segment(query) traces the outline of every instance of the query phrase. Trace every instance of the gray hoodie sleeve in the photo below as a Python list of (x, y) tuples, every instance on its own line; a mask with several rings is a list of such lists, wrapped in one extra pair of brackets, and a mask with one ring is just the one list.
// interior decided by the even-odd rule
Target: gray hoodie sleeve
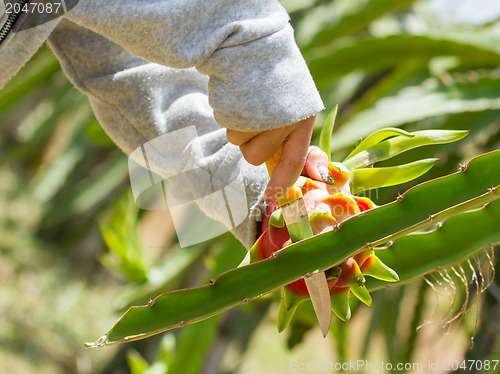
[[(254, 167), (245, 162), (237, 148), (227, 142), (224, 127), (241, 130), (265, 130), (284, 126), (315, 114), (322, 109), (323, 105), (304, 61), (295, 43), (287, 14), (276, 0), (166, 0), (153, 2), (144, 0), (80, 0), (77, 6), (67, 13), (55, 28), (48, 41), (70, 80), (89, 97), (96, 116), (105, 130), (121, 149), (131, 156), (131, 160), (172, 181), (175, 188), (171, 196), (176, 203), (195, 201), (207, 215), (225, 223), (248, 248), (256, 238), (256, 222), (261, 218), (260, 199), (268, 179), (265, 167)], [(0, 60), (15, 61), (20, 46), (27, 45), (33, 54), (40, 42), (31, 38), (36, 28), (11, 35), (0, 51)], [(0, 73), (2, 82), (12, 75)]]
[[(225, 224), (245, 246), (250, 247), (256, 239), (256, 223), (261, 217), (260, 198), (268, 179), (265, 166), (255, 167), (246, 162), (236, 146), (228, 143), (224, 129), (217, 124), (208, 101), (208, 77), (193, 69), (176, 69), (153, 63), (140, 58), (100, 35), (66, 20), (62, 20), (52, 33), (48, 41), (51, 48), (58, 58), (65, 73), (76, 87), (89, 97), (92, 107), (101, 125), (117, 145), (130, 156), (132, 190), (147, 193), (147, 188), (154, 187), (148, 180), (159, 181), (155, 177), (144, 172), (146, 168), (170, 182), (171, 188), (167, 203), (174, 222), (183, 214), (177, 208), (195, 201), (203, 213)], [(179, 240), (186, 245), (196, 243), (190, 234), (176, 227)], [(191, 209), (189, 219), (199, 221), (200, 215)], [(219, 227), (212, 237), (222, 232)], [(136, 164), (145, 168), (135, 168)]]
[[(260, 199), (268, 179), (264, 166), (256, 168), (246, 163), (236, 147), (228, 143), (222, 126), (240, 130), (265, 130), (293, 123), (317, 113), (323, 105), (304, 61), (295, 43), (287, 14), (275, 0), (229, 1), (172, 0), (156, 2), (125, 0), (110, 2), (81, 0), (77, 7), (68, 13), (53, 33), (49, 40), (66, 73), (75, 84), (90, 97), (96, 115), (105, 129), (119, 146), (136, 162), (169, 179), (174, 186), (174, 201), (195, 201), (207, 215), (225, 223), (248, 248), (256, 238), (256, 221), (261, 219)], [(196, 130), (195, 139), (185, 139), (193, 125)]]
[(306, 65), (295, 43), (287, 13), (276, 0), (177, 0), (163, 1), (125, 0), (106, 1), (98, 0), (80, 0), (77, 6), (65, 15), (67, 19), (106, 37), (139, 57), (158, 64), (175, 68), (187, 68), (194, 67), (209, 77), (209, 99), (216, 121), (223, 127), (246, 131), (260, 131), (284, 126), (306, 118), (322, 110), (323, 105)]

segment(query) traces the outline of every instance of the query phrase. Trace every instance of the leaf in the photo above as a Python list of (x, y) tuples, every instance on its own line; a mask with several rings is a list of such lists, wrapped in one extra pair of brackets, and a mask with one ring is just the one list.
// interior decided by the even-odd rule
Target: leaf
[(175, 328), (213, 316), (235, 306), (242, 304), (300, 278), (305, 274), (317, 269), (324, 270), (339, 264), (348, 258), (366, 249), (366, 242), (375, 245), (399, 238), (413, 231), (427, 227), (437, 221), (448, 218), (488, 202), (500, 198), (500, 187), (489, 191), (488, 187), (500, 185), (500, 151), (496, 151), (475, 158), (468, 164), (465, 172), (459, 172), (423, 183), (409, 190), (397, 201), (362, 213), (343, 222), (339, 230), (326, 233), (298, 242), (278, 252), (276, 258), (269, 258), (219, 275), (211, 284), (196, 288), (175, 291), (158, 296), (149, 306), (131, 307), (111, 329), (95, 343), (89, 346), (99, 346), (141, 339)]
[(278, 228), (281, 228), (285, 226), (285, 223), (282, 211), (281, 209), (276, 209), (271, 215), (269, 221), (269, 225), (271, 225)]
[(328, 155), (328, 160), (330, 163), (331, 159), (330, 143), (335, 122), (336, 117), (338, 112), (338, 105), (336, 105), (332, 111), (328, 115), (322, 127), (319, 140), (319, 148)]
[(334, 41), (340, 37), (353, 33), (363, 28), (376, 19), (388, 13), (404, 9), (410, 6), (416, 0), (371, 0), (353, 12), (342, 16), (337, 23), (322, 28), (319, 32), (315, 34), (311, 43), (301, 48), (303, 51), (315, 46), (325, 45)]
[(399, 281), (399, 276), (394, 270), (390, 268), (381, 261), (377, 256), (373, 255), (367, 261), (362, 267), (363, 275), (370, 276), (379, 280), (382, 280), (386, 282), (395, 282)]
[(281, 0), (280, 2), (283, 7), (285, 7), (288, 13), (291, 13), (303, 10), (313, 6), (316, 0)]
[(50, 83), (56, 73), (60, 72), (60, 66), (58, 61), (47, 47), (43, 46), (37, 54), (34, 55), (29, 68), (22, 69), (16, 76), (16, 78), (8, 82), (0, 91), (0, 101), (2, 105), (0, 109), (0, 115), (5, 110), (11, 109), (18, 101), (26, 97), (27, 93), (31, 91), (35, 88), (39, 90), (44, 88), (42, 83)]
[(346, 288), (340, 289), (331, 295), (331, 299), (332, 309), (336, 316), (340, 319), (345, 322), (349, 321), (351, 317), (351, 311), (349, 303), (349, 289), (347, 286)]
[(115, 144), (108, 134), (106, 133), (97, 120), (92, 120), (87, 126), (85, 132), (86, 135), (89, 139), (97, 144), (110, 148), (114, 148)]
[[(188, 326), (177, 335), (177, 341), (175, 353), (172, 357), (168, 357), (168, 373), (196, 374), (201, 372), (210, 348), (212, 347), (217, 337), (221, 319), (217, 317), (209, 320), (205, 320), (200, 323)], [(234, 268), (238, 263), (242, 256), (246, 251), (242, 244), (232, 235), (227, 234), (223, 244), (214, 255), (214, 267), (205, 277), (207, 281), (224, 271)], [(193, 251), (192, 247), (183, 251)]]
[(363, 285), (359, 286), (352, 286), (350, 290), (359, 300), (368, 306), (371, 306), (372, 302), (371, 296), (365, 286), (366, 285)]
[(297, 306), (292, 307), (291, 309), (287, 309), (286, 305), (285, 307), (285, 302), (282, 297), (278, 313), (277, 326), (279, 334), (280, 333), (284, 331), (288, 326), (294, 314), (297, 307)]
[(432, 168), (439, 159), (435, 158), (429, 158), (402, 165), (392, 167), (372, 168), (367, 168), (357, 169), (351, 172), (351, 190), (353, 194), (356, 194), (367, 190), (401, 184), (415, 179), (424, 174)]
[(371, 108), (355, 114), (334, 133), (335, 142), (332, 146), (332, 151), (338, 150), (347, 147), (361, 137), (380, 128), (400, 126), (406, 123), (418, 121), (427, 118), (448, 114), (500, 109), (500, 98), (497, 93), (500, 85), (500, 77), (492, 77), (484, 76), (475, 81), (457, 80), (446, 86), (435, 78), (424, 81), (421, 85), (404, 88), (394, 96), (386, 97), (380, 100)]
[(344, 161), (361, 152), (375, 145), (388, 138), (399, 135), (409, 137), (414, 137), (415, 135), (404, 130), (396, 128), (386, 128), (377, 131), (368, 136), (368, 137), (356, 145), (355, 149), (344, 159)]
[(127, 353), (126, 360), (127, 358), (127, 363), (131, 374), (144, 374), (145, 372), (150, 366), (146, 360), (140, 355), (140, 353), (135, 350), (131, 350)]
[(168, 373), (196, 374), (201, 372), (206, 353), (213, 344), (217, 336), (217, 331), (219, 319), (215, 318), (203, 321), (199, 324), (187, 326), (187, 328), (181, 331), (179, 335), (176, 353), (173, 360), (168, 367)]
[(188, 275), (191, 269), (201, 257), (205, 254), (206, 250), (203, 246), (192, 246), (186, 249), (180, 248), (171, 255), (162, 258), (147, 274), (147, 282), (141, 285), (137, 285), (130, 290), (125, 290), (122, 294), (118, 296), (114, 303), (117, 309), (122, 309), (130, 306), (136, 303), (140, 303), (145, 301), (152, 295), (156, 295), (163, 292), (180, 287)]
[(119, 203), (114, 205), (99, 217), (99, 224), (104, 241), (109, 250), (108, 252), (101, 256), (100, 260), (107, 268), (115, 270), (123, 275), (130, 281), (137, 284), (143, 284), (147, 282), (148, 278), (148, 272), (150, 265), (147, 256), (143, 253), (134, 229), (137, 223), (138, 208), (135, 206), (133, 198), (130, 193), (120, 199)]
[(462, 139), (469, 134), (469, 131), (437, 130), (425, 130), (421, 131), (413, 132), (413, 137), (409, 138), (405, 136), (399, 136), (386, 140), (359, 153), (344, 162), (344, 164), (348, 169), (353, 170), (370, 165), (376, 162), (386, 160), (408, 150), (418, 147), (427, 145), (448, 143)]
[(358, 41), (339, 45), (335, 48), (313, 50), (309, 51), (308, 64), (316, 83), (321, 87), (327, 86), (335, 79), (357, 70), (372, 72), (386, 68), (399, 65), (408, 61), (421, 61), (426, 64), (431, 58), (439, 56), (457, 56), (462, 61), (462, 65), (469, 66), (495, 67), (500, 64), (500, 44), (498, 36), (489, 33), (489, 43), (477, 41), (480, 39), (474, 37), (468, 38), (451, 35), (447, 36), (413, 35), (398, 34), (382, 38), (368, 38)]
[(288, 326), (298, 307), (302, 302), (310, 299), (292, 292), (286, 287), (281, 287), (281, 299), (280, 306), (278, 314), (277, 327), (280, 333), (285, 330)]
[(74, 195), (59, 199), (59, 203), (52, 211), (48, 212), (44, 220), (43, 224), (45, 228), (52, 227), (60, 223), (72, 215), (82, 213), (99, 204), (107, 196), (114, 191), (128, 176), (128, 166), (126, 157), (122, 153), (117, 151), (110, 155), (109, 159), (105, 161), (98, 171), (93, 175), (89, 176), (75, 192)]

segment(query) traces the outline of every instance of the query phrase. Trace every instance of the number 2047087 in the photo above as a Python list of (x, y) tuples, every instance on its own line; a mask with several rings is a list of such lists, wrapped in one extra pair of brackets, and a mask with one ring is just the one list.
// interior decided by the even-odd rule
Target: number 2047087
[(460, 369), (464, 371), (471, 371), (475, 372), (482, 371), (487, 371), (492, 370), (494, 373), (499, 363), (499, 360), (465, 360), (461, 361), (453, 360), (454, 361), (449, 360), (445, 360), (443, 370), (448, 371), (455, 371)]
[(61, 10), (63, 10), (62, 4), (61, 2), (51, 3), (44, 3), (30, 2), (23, 5), (19, 3), (13, 3), (15, 4), (9, 3), (5, 4), (5, 12), (8, 14), (17, 13), (15, 14), (22, 13), (57, 13)]

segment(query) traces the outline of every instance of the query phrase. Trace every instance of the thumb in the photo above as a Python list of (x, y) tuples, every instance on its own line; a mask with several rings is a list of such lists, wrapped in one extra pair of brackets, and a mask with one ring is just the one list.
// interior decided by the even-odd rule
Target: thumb
[(328, 157), (325, 152), (318, 149), (314, 149), (308, 154), (307, 158), (306, 163), (304, 167), (303, 174), (308, 177), (319, 181), (323, 181), (330, 184), (334, 184), (334, 179), (330, 174), (328, 168)]

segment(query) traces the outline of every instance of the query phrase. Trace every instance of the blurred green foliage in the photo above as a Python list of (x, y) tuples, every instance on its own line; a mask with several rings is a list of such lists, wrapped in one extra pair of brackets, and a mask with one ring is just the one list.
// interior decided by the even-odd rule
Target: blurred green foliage
[[(436, 303), (432, 288), (422, 281), (398, 288), (374, 293), (372, 309), (353, 304), (354, 318), (348, 325), (335, 321), (330, 338), (324, 341), (315, 329), (314, 314), (305, 307), (299, 310), (290, 331), (278, 336), (275, 327), (276, 304), (267, 297), (219, 316), (152, 339), (103, 350), (88, 350), (82, 345), (110, 327), (127, 305), (148, 303), (149, 298), (169, 290), (199, 285), (214, 275), (235, 266), (246, 253), (235, 239), (227, 235), (188, 249), (178, 247), (169, 215), (136, 209), (130, 194), (126, 156), (114, 146), (95, 120), (86, 98), (69, 84), (49, 49), (44, 46), (0, 93), (0, 362), (1, 372), (44, 373), (226, 373), (289, 372), (291, 360), (341, 362), (350, 359), (426, 362), (430, 360), (497, 359), (500, 345), (500, 288), (495, 281), (473, 310), (446, 337), (439, 322), (416, 330), (427, 318), (436, 320), (447, 311), (451, 286), (445, 281), (433, 282), (439, 295)], [(328, 108), (340, 104), (333, 141), (334, 159), (343, 159), (357, 140), (382, 127), (389, 126), (411, 131), (433, 128), (472, 130), (468, 138), (458, 143), (413, 150), (382, 163), (384, 167), (436, 156), (441, 161), (425, 176), (403, 186), (380, 189), (370, 195), (379, 205), (392, 200), (401, 192), (423, 180), (456, 171), (459, 163), (500, 146), (500, 23), (496, 21), (481, 25), (444, 23), (436, 18), (425, 1), (403, 0), (281, 0), (290, 13), (299, 43)], [(466, 290), (457, 282), (455, 303), (449, 315), (461, 308)], [(475, 336), (474, 349), (468, 350), (470, 337)], [(151, 232), (155, 232), (159, 242), (150, 242)], [(469, 285), (472, 295), (477, 285)]]

